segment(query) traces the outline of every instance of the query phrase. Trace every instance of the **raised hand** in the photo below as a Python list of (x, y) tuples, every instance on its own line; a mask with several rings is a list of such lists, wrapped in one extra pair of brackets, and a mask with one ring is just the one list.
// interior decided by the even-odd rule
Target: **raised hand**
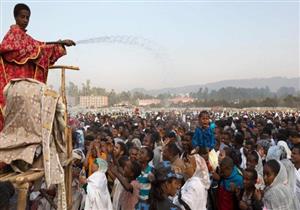
[(66, 40), (62, 40), (61, 43), (62, 44), (69, 47), (70, 46), (75, 46), (76, 44), (73, 40), (67, 39)]

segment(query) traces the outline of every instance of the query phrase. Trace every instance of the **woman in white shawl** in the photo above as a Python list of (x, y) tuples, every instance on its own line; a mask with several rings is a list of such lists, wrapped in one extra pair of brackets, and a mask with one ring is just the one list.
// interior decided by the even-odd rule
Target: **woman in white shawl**
[(284, 142), (280, 144), (282, 145), (271, 146), (268, 151), (266, 158), (266, 161), (273, 159), (274, 159), (281, 162), (282, 165), (284, 166), (283, 171), (282, 173), (286, 173), (286, 178), (285, 182), (292, 191), (293, 192), (295, 192), (296, 188), (295, 189), (296, 183), (296, 175), (294, 166), (292, 162), (288, 159), (287, 158), (287, 153), (291, 151), (287, 151), (288, 147), (282, 146), (287, 143)]
[(97, 158), (94, 163), (92, 167), (93, 174), (88, 177), (87, 182), (87, 193), (85, 205), (85, 210), (112, 210), (112, 204), (107, 186), (107, 179), (105, 173), (107, 169), (107, 163), (106, 161), (99, 158)]
[(285, 183), (287, 179), (286, 175), (285, 168), (282, 163), (276, 160), (272, 159), (267, 162), (264, 167), (264, 179), (266, 186), (264, 193), (263, 200), (264, 205), (266, 209), (271, 210), (299, 210), (300, 208), (299, 202), (295, 195), (292, 191)]
[(206, 210), (206, 205), (207, 201), (208, 191), (210, 184), (208, 169), (205, 161), (200, 155), (196, 154), (188, 157), (186, 165), (186, 169), (185, 173), (188, 177), (185, 183), (179, 192), (179, 195), (175, 197), (174, 202), (177, 205), (181, 206), (182, 209), (189, 210)]

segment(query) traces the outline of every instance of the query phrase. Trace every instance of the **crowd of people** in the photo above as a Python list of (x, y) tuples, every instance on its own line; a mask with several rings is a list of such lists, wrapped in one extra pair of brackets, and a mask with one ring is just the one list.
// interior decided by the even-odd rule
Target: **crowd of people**
[[(222, 210), (247, 209), (300, 210), (300, 113), (268, 112), (263, 113), (247, 112), (234, 113), (205, 111), (199, 113), (193, 112), (152, 112), (144, 113), (142, 118), (139, 113), (79, 114), (70, 118), (69, 123), (73, 131), (73, 142), (75, 161), (73, 165), (73, 209), (152, 210), (188, 210), (217, 209)], [(51, 205), (40, 195), (34, 196), (30, 194), (30, 204), (32, 209), (51, 209)], [(45, 189), (46, 193), (55, 200), (55, 194), (52, 189)]]
[[(246, 111), (234, 112), (205, 110), (199, 111), (152, 111), (141, 113), (137, 110), (132, 112), (80, 113), (70, 118), (68, 123), (72, 130), (73, 156), (72, 209), (79, 210), (207, 210), (300, 210), (300, 112), (267, 111), (263, 112)], [(26, 30), (31, 13), (27, 5), (17, 4), (14, 9), (16, 24), (11, 27), (0, 46), (0, 130), (5, 126), (0, 136), (1, 141), (0, 150), (0, 169), (24, 170), (39, 157), (43, 158), (45, 178), (39, 185), (39, 190), (35, 191), (36, 183), (30, 188), (27, 209), (66, 209), (65, 202), (60, 199), (64, 197), (64, 180), (63, 165), (58, 157), (62, 152), (64, 125), (63, 119), (65, 108), (59, 100), (59, 96), (46, 88), (45, 84), (49, 66), (66, 53), (65, 46), (76, 45), (72, 40), (66, 40), (54, 42), (39, 42), (27, 35)], [(11, 182), (0, 182), (0, 209), (9, 209), (11, 198), (16, 192)], [(37, 113), (41, 113), (44, 124), (42, 122)], [(24, 107), (20, 101), (26, 101)], [(8, 106), (3, 110), (6, 101)], [(28, 137), (30, 132), (35, 135)]]

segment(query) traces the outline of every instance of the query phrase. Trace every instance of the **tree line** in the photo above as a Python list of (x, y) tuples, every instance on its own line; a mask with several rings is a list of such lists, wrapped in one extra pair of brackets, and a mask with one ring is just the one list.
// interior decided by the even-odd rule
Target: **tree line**
[(167, 106), (188, 107), (195, 107), (202, 106), (209, 107), (213, 106), (234, 107), (238, 108), (247, 107), (274, 107), (281, 106), (299, 108), (300, 106), (300, 91), (296, 91), (294, 87), (281, 87), (276, 92), (272, 92), (268, 87), (260, 88), (249, 88), (227, 87), (221, 88), (218, 90), (210, 90), (206, 87), (202, 88), (195, 92), (191, 92), (185, 95), (194, 99), (193, 102), (186, 103), (172, 104), (168, 102), (168, 99), (178, 97), (179, 95), (169, 93), (165, 93), (154, 96), (139, 92), (123, 91), (118, 93), (114, 90), (107, 90), (104, 88), (92, 86), (90, 80), (88, 80), (84, 83), (82, 83), (80, 87), (72, 82), (69, 82), (67, 89), (67, 95), (75, 98), (75, 104), (79, 104), (79, 100), (80, 96), (108, 96), (109, 106), (111, 106), (125, 102), (126, 102), (132, 105), (138, 105), (138, 99), (160, 99), (161, 103), (157, 105), (151, 105), (155, 107)]

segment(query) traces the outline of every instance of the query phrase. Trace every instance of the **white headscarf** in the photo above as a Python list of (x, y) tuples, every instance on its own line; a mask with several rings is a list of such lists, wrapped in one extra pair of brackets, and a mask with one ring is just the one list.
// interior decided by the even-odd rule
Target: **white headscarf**
[(295, 169), (293, 164), (290, 160), (285, 157), (287, 157), (287, 153), (284, 147), (285, 146), (281, 146), (277, 145), (278, 146), (271, 146), (268, 152), (266, 159), (267, 161), (273, 159), (274, 159), (281, 162), (280, 163), (284, 166), (282, 170), (286, 175), (286, 179), (285, 182), (291, 190), (293, 193), (295, 190), (296, 178), (296, 174)]
[(187, 180), (183, 186), (180, 191), (181, 195), (181, 202), (179, 201), (179, 197), (175, 196), (174, 203), (179, 206), (183, 209), (185, 209), (183, 205), (182, 206), (182, 201), (186, 203), (189, 207), (192, 210), (206, 210), (207, 196), (207, 190), (209, 189), (210, 185), (209, 175), (206, 163), (204, 159), (199, 155), (194, 153), (193, 158), (195, 158), (196, 164), (196, 168), (194, 173), (192, 177)]
[(287, 174), (285, 168), (281, 162), (277, 161), (280, 165), (280, 170), (279, 172), (273, 181), (271, 185), (266, 187), (263, 199), (264, 204), (267, 209), (278, 210), (299, 210), (300, 208), (299, 202), (295, 195), (295, 193), (285, 184), (287, 179)]
[(291, 159), (291, 151), (288, 146), (286, 142), (284, 141), (278, 141), (277, 145), (280, 146), (284, 147), (285, 153), (286, 151), (287, 159)]
[(102, 209), (109, 210), (113, 210), (109, 192), (107, 186), (107, 179), (105, 173), (107, 169), (107, 164), (104, 160), (97, 158), (96, 161), (99, 167), (98, 171), (94, 172), (91, 176), (88, 177), (87, 182), (88, 183), (87, 188), (87, 193), (85, 206), (84, 210), (98, 210)]

